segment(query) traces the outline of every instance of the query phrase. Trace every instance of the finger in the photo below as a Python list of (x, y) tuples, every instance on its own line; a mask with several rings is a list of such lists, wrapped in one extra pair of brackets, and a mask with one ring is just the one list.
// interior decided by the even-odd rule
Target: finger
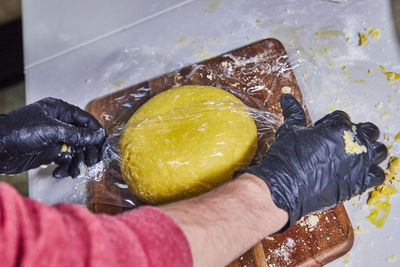
[(388, 151), (387, 147), (383, 143), (377, 142), (376, 141), (373, 145), (373, 149), (374, 153), (372, 160), (372, 164), (378, 164), (385, 160), (388, 155)]
[(385, 174), (382, 168), (377, 165), (372, 165), (369, 170), (366, 180), (365, 179), (364, 190), (379, 185), (383, 183), (385, 179)]
[(96, 130), (87, 128), (77, 127), (60, 122), (58, 122), (56, 127), (57, 131), (52, 131), (48, 134), (50, 134), (50, 141), (56, 143), (64, 143), (76, 147), (83, 147), (91, 145), (100, 145), (104, 142), (105, 136), (105, 131), (101, 128)]
[(300, 104), (292, 95), (288, 94), (282, 94), (280, 98), (280, 103), (282, 111), (284, 118), (284, 124), (285, 124), (287, 128), (289, 128), (293, 126), (300, 126), (305, 127), (306, 125), (306, 119), (304, 111)]
[(322, 118), (318, 120), (318, 121), (314, 123), (314, 126), (316, 126), (324, 122), (333, 120), (342, 122), (347, 123), (345, 124), (351, 123), (351, 119), (349, 115), (345, 112), (340, 110), (337, 110), (333, 112), (326, 115)]
[(81, 172), (81, 168), (83, 164), (84, 166), (84, 153), (82, 148), (79, 147), (75, 149), (71, 164), (68, 171), (70, 175), (72, 178), (76, 178)]
[(78, 126), (82, 127), (86, 127), (92, 129), (97, 129), (102, 127), (100, 123), (89, 113), (76, 106), (67, 103), (63, 101), (62, 100), (61, 108), (60, 108), (62, 112), (60, 117), (61, 121)]
[(380, 132), (378, 127), (372, 123), (368, 122), (364, 123), (361, 123), (357, 124), (357, 130), (362, 132), (363, 134), (367, 136), (367, 138), (371, 140), (373, 142), (377, 140), (379, 136)]
[(86, 165), (90, 167), (98, 162), (99, 162), (99, 156), (100, 152), (98, 148), (99, 147), (93, 146), (90, 146), (86, 147), (84, 152), (85, 154), (85, 159)]
[(40, 165), (45, 165), (49, 164), (54, 161), (58, 157), (56, 156), (60, 153), (61, 145), (54, 145), (49, 148), (43, 151), (35, 153), (33, 153), (29, 156), (30, 155), (26, 155), (29, 160), (27, 160), (24, 164), (23, 170), (33, 169), (42, 166)]
[(63, 152), (57, 159), (55, 162), (60, 165), (53, 171), (53, 177), (58, 179), (68, 177), (69, 175), (68, 171), (72, 160), (72, 158), (71, 154), (67, 152)]
[(49, 97), (35, 103), (40, 106), (47, 111), (49, 116), (55, 119), (57, 119), (65, 123), (66, 123), (81, 127), (86, 127), (92, 129), (96, 129), (101, 128), (100, 123), (89, 113), (83, 110), (76, 106), (70, 104), (60, 99), (53, 98)]

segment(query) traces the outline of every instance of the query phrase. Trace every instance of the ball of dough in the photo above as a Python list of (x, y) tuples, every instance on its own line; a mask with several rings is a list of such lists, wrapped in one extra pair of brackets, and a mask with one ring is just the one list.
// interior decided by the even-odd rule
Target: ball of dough
[(141, 199), (149, 203), (160, 204), (194, 196), (205, 192), (231, 179), (233, 172), (239, 168), (247, 166), (255, 154), (257, 146), (257, 129), (249, 110), (240, 100), (233, 95), (221, 89), (207, 86), (184, 86), (166, 90), (152, 98), (137, 110), (128, 122), (120, 140), (120, 148), (122, 156), (121, 171), (130, 189)]

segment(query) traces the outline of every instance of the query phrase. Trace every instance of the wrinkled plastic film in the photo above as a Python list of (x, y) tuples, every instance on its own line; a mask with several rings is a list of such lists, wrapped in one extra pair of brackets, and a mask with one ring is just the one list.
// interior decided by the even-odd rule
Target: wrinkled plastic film
[[(283, 119), (280, 114), (280, 105), (273, 98), (276, 93), (290, 93), (296, 95), (296, 89), (291, 85), (298, 84), (308, 88), (319, 85), (318, 70), (313, 62), (297, 51), (290, 51), (291, 59), (286, 55), (279, 57), (271, 64), (267, 63), (269, 56), (267, 50), (265, 52), (249, 58), (245, 58), (229, 53), (223, 56), (219, 62), (213, 64), (213, 68), (201, 63), (191, 66), (187, 71), (176, 71), (155, 79), (153, 83), (147, 83), (128, 94), (117, 97), (111, 100), (118, 107), (118, 111), (108, 114), (104, 111), (100, 116), (106, 123), (106, 128), (108, 136), (103, 148), (103, 154), (101, 162), (90, 168), (80, 176), (91, 176), (95, 183), (101, 183), (100, 192), (95, 192), (96, 196), (89, 196), (88, 200), (89, 204), (103, 204), (129, 208), (143, 204), (127, 184), (125, 178), (120, 171), (123, 163), (120, 147), (121, 137), (127, 129), (127, 122), (137, 109), (157, 94), (169, 88), (187, 85), (205, 85), (220, 88), (231, 93), (241, 100), (246, 106), (248, 113), (243, 112), (253, 119), (257, 127), (258, 149), (252, 161), (254, 163), (263, 156), (274, 139), (275, 133), (282, 123)], [(203, 112), (226, 109), (229, 103), (211, 102), (204, 104), (201, 108), (193, 106), (184, 110), (175, 111), (168, 114), (163, 114), (165, 120), (169, 120), (172, 125), (179, 125), (181, 121), (199, 116), (199, 109)], [(308, 94), (303, 96), (303, 105), (309, 108), (312, 103), (312, 96), (316, 89), (308, 90)], [(306, 71), (309, 75), (305, 79), (292, 76), (295, 68), (297, 73)], [(151, 127), (157, 127), (158, 120), (149, 116), (148, 121), (155, 120)], [(128, 69), (124, 67), (124, 73), (129, 73)], [(274, 100), (274, 107), (269, 105)], [(236, 168), (243, 168), (240, 163)], [(285, 86), (287, 81), (290, 86)], [(120, 65), (125, 63), (119, 61)], [(266, 84), (266, 74), (268, 79)], [(161, 82), (162, 86), (158, 86)]]
[[(108, 137), (103, 147), (102, 161), (93, 167), (87, 169), (88, 171), (82, 175), (90, 175), (97, 182), (106, 177), (107, 180), (113, 182), (107, 184), (102, 193), (100, 199), (102, 203), (113, 205), (120, 205), (124, 207), (130, 207), (142, 204), (142, 202), (133, 194), (131, 189), (127, 186), (125, 178), (121, 172), (121, 168), (124, 163), (121, 154), (120, 140), (125, 131), (134, 126), (125, 126), (123, 127), (116, 127)], [(237, 112), (244, 116), (252, 117), (257, 127), (257, 140), (264, 140), (264, 144), (268, 145), (272, 142), (275, 131), (282, 122), (282, 118), (278, 115), (268, 112), (246, 107), (235, 107), (235, 103), (224, 103), (209, 102), (202, 106), (203, 111), (199, 114), (199, 107), (193, 106), (190, 108), (169, 113), (162, 116), (160, 124), (159, 118), (147, 117), (147, 127), (154, 131), (163, 126), (167, 122), (170, 127), (178, 126), (183, 120), (186, 124), (189, 120), (198, 118), (208, 112), (223, 111), (227, 105), (231, 104), (233, 112)], [(263, 156), (268, 147), (262, 149), (258, 149), (252, 163)], [(178, 164), (186, 164), (191, 160), (189, 156), (186, 161), (171, 161), (162, 163), (167, 165)], [(221, 152), (217, 150), (213, 153), (204, 155), (204, 157), (223, 156)], [(248, 165), (238, 164), (234, 170), (245, 167)], [(134, 125), (142, 123), (141, 121), (129, 121)], [(234, 129), (239, 132), (242, 129)], [(223, 134), (223, 132), (219, 132), (215, 134)], [(141, 128), (141, 130), (146, 130), (146, 128)], [(208, 189), (213, 189), (210, 185)], [(175, 112), (181, 115), (174, 114)], [(135, 148), (140, 149), (140, 146)]]

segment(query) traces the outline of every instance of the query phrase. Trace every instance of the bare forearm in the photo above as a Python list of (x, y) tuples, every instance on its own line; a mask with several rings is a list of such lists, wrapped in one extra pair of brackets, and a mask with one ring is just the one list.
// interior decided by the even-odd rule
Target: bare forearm
[(160, 207), (164, 211), (174, 219), (184, 232), (189, 242), (192, 252), (195, 266), (224, 266), (239, 256), (264, 237), (281, 229), (286, 223), (288, 219), (288, 213), (274, 205), (267, 184), (260, 179), (250, 174), (243, 174), (235, 180), (223, 185), (218, 188), (200, 196)]

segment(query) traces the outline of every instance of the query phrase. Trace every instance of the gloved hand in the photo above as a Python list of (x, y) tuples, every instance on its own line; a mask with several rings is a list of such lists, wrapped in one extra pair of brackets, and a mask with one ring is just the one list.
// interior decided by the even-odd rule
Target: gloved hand
[[(306, 127), (306, 118), (303, 109), (293, 96), (285, 94), (280, 97), (280, 102), (284, 118), (284, 124), (277, 130), (276, 139), (263, 159), (257, 164), (241, 170), (237, 173), (249, 172), (263, 179), (269, 186), (274, 203), (289, 213), (289, 222), (281, 231), (286, 229), (306, 214), (335, 206), (335, 205), (363, 192), (367, 189), (382, 183), (385, 177), (384, 171), (377, 165), (385, 159), (388, 153), (386, 146), (378, 142), (379, 130), (373, 123), (365, 123), (353, 124), (347, 114), (342, 111), (336, 111), (327, 115), (315, 123), (313, 127)], [(356, 153), (346, 153), (344, 138), (345, 130), (355, 137), (353, 141), (366, 148), (366, 152)]]
[[(79, 175), (81, 163), (85, 163), (90, 166), (98, 162), (102, 144), (105, 138), (105, 131), (94, 117), (86, 112), (75, 106), (69, 104), (61, 100), (52, 98), (46, 98), (6, 114), (0, 115), (0, 173), (7, 174), (15, 174), (53, 162), (53, 161), (59, 164), (52, 175), (58, 179), (69, 175), (75, 177)], [(61, 153), (61, 148), (63, 144), (70, 146), (71, 151)]]

